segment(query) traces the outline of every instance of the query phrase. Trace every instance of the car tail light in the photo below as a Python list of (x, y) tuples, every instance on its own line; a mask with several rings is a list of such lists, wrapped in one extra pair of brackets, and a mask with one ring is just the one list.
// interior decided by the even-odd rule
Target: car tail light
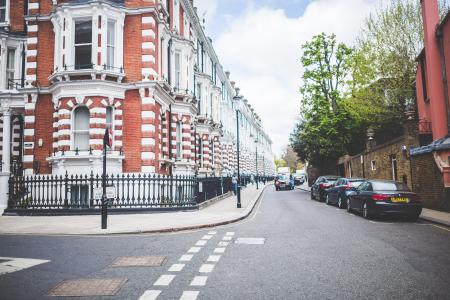
[(373, 194), (372, 197), (373, 200), (376, 201), (386, 201), (391, 198), (390, 197), (390, 196), (385, 194)]
[(318, 186), (323, 189), (325, 188), (329, 188), (331, 185), (327, 183), (322, 183)]
[(349, 184), (345, 186), (344, 189), (347, 190), (351, 190), (354, 188)]

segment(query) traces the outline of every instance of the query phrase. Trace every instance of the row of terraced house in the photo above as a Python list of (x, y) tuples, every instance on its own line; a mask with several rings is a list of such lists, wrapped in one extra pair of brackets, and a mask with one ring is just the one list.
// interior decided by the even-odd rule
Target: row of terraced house
[(0, 176), (0, 213), (7, 205), (8, 177), (13, 176), (39, 176), (43, 174), (77, 174), (100, 173), (102, 169), (103, 136), (107, 126), (112, 129), (113, 146), (108, 156), (108, 173), (117, 174), (133, 173), (146, 174), (217, 176), (234, 174), (236, 170), (236, 125), (239, 120), (241, 172), (245, 174), (266, 175), (274, 174), (274, 167), (271, 140), (262, 128), (261, 119), (222, 66), (198, 16), (192, 0), (0, 0), (0, 153), (2, 164)]

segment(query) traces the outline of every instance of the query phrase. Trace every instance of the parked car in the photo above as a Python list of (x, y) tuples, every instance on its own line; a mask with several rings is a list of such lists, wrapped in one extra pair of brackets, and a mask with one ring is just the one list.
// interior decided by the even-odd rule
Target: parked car
[(275, 180), (275, 183), (276, 191), (285, 190), (293, 190), (294, 188), (294, 180), (292, 176), (290, 175), (282, 174), (284, 175), (278, 175)]
[(337, 204), (339, 208), (345, 208), (347, 201), (348, 196), (352, 191), (356, 191), (356, 189), (359, 185), (365, 181), (365, 179), (359, 178), (339, 178), (334, 185), (327, 190), (326, 198), (325, 202), (330, 205), (333, 204)]
[(419, 196), (416, 194), (410, 191), (406, 184), (400, 182), (380, 180), (367, 180), (360, 185), (355, 191), (351, 192), (347, 200), (347, 212), (356, 211), (361, 212), (364, 218), (369, 218), (380, 215), (394, 214), (407, 216), (412, 220), (417, 220), (421, 213), (422, 209), (422, 204)]
[(326, 176), (322, 176), (318, 178), (312, 186), (311, 189), (311, 199), (315, 200), (324, 201), (326, 197), (326, 190), (332, 186), (332, 185), (341, 177), (332, 175), (328, 175)]
[(294, 179), (294, 183), (296, 187), (297, 186), (302, 185), (305, 181), (305, 175), (301, 174), (297, 174), (297, 173), (293, 175)]

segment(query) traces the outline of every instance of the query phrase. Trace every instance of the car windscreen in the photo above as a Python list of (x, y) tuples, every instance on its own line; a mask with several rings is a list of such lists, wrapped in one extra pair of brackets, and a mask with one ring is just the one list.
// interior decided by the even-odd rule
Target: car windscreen
[(394, 182), (378, 182), (374, 181), (376, 182), (372, 182), (372, 185), (373, 191), (409, 191), (409, 189), (406, 184), (402, 183)]
[(278, 176), (278, 180), (288, 180), (289, 178), (289, 177), (285, 175), (280, 175), (282, 176)]

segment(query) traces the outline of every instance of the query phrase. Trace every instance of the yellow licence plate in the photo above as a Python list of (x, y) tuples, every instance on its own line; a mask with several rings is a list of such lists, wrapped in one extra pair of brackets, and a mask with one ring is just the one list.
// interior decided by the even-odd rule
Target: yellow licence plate
[(391, 201), (397, 203), (409, 203), (409, 198), (401, 197), (391, 197)]

